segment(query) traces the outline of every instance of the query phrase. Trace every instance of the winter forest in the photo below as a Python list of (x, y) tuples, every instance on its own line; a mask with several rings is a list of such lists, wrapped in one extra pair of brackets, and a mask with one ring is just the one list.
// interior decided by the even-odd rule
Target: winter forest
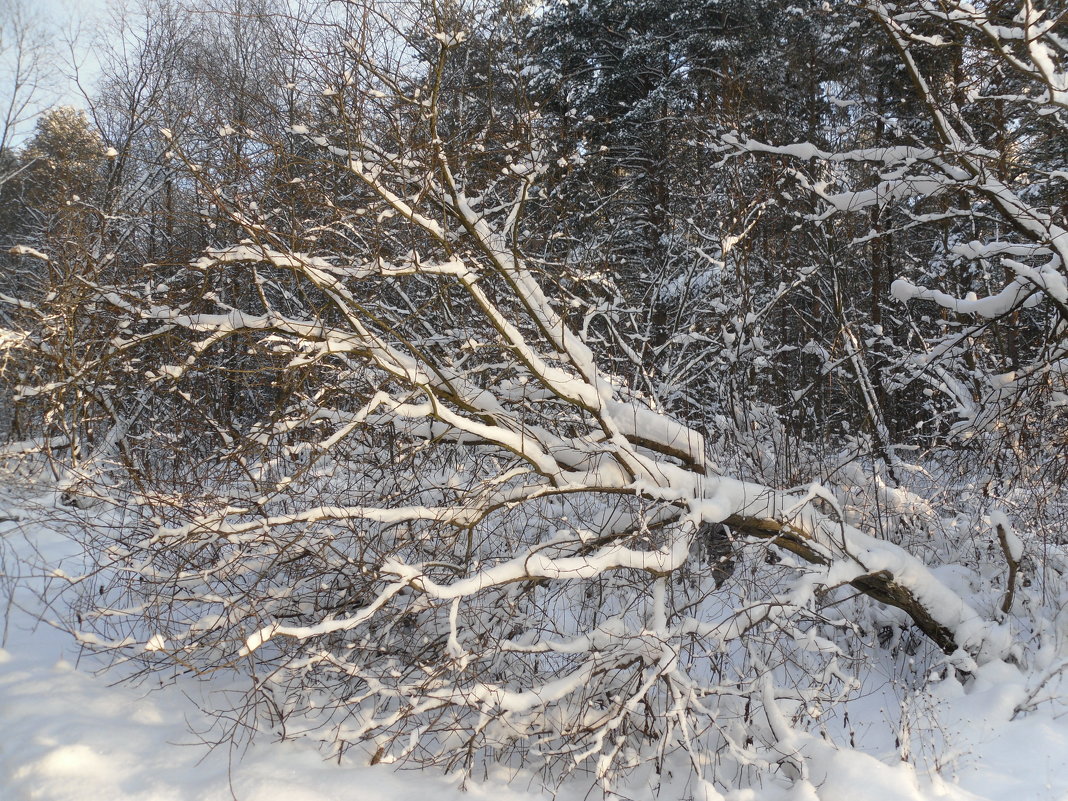
[[(908, 772), (919, 798), (981, 799), (954, 786), (952, 744), (985, 693), (999, 692), (1000, 723), (1043, 733), (1031, 747), (1051, 800), (1068, 792), (1068, 125), (1068, 8), (1057, 0), (144, 0), (113, 10), (90, 41), (100, 73), (78, 82), (82, 105), (43, 105), (35, 98), (59, 59), (24, 3), (0, 2), (0, 484), (0, 597), (11, 616), (32, 595), (42, 627), (60, 630), (101, 684), (228, 688), (188, 708), (213, 720), (210, 743), (238, 753), (251, 742), (305, 739), (333, 763), (417, 767), (469, 787), (492, 776), (519, 777), (525, 790), (612, 799), (862, 801), (907, 797), (864, 787), (870, 765)], [(46, 539), (63, 539), (75, 562), (48, 563)], [(965, 711), (955, 724), (938, 714), (947, 697)]]

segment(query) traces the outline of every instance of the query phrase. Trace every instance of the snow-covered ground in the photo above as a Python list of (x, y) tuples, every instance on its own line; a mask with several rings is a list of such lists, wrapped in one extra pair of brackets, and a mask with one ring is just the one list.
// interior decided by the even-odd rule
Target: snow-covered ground
[[(258, 741), (249, 748), (207, 747), (196, 733), (211, 725), (196, 705), (210, 702), (211, 687), (202, 682), (115, 684), (115, 673), (100, 673), (101, 662), (84, 654), (70, 635), (37, 619), (57, 616), (40, 598), (41, 571), (27, 563), (66, 565), (78, 561), (68, 542), (41, 525), (0, 523), (6, 575), (21, 572), (14, 594), (4, 593), (8, 608), (6, 633), (0, 657), (0, 801), (215, 801), (322, 801), (356, 799), (363, 801), (438, 801), (489, 798), (505, 801), (533, 801), (546, 795), (517, 787), (469, 785), (465, 792), (442, 774), (399, 771), (385, 765), (371, 767), (353, 760), (327, 760), (310, 743)], [(27, 559), (16, 565), (16, 555)]]
[[(263, 737), (248, 747), (208, 749), (195, 732), (208, 726), (197, 704), (211, 704), (212, 685), (191, 680), (166, 683), (114, 684), (115, 673), (99, 673), (100, 662), (83, 654), (69, 635), (38, 620), (56, 615), (39, 598), (40, 579), (16, 558), (29, 558), (52, 571), (76, 556), (67, 542), (46, 527), (25, 521), (0, 523), (5, 587), (17, 586), (10, 600), (0, 661), (0, 801), (66, 801), (324, 801), (328, 799), (363, 801), (454, 801), (485, 798), (506, 801), (533, 801), (554, 797), (525, 777), (508, 785), (503, 777), (459, 787), (457, 780), (431, 771), (399, 770), (387, 765), (369, 766), (363, 754), (328, 760), (308, 741), (277, 742)], [(1003, 662), (985, 666), (967, 689), (952, 678), (933, 683), (925, 693), (906, 700), (905, 725), (884, 711), (894, 693), (872, 694), (849, 706), (858, 750), (821, 748), (811, 752), (808, 780), (791, 787), (729, 793), (728, 801), (927, 801), (932, 798), (953, 801), (1062, 801), (1068, 798), (1068, 708), (1060, 691), (1068, 689), (1062, 674), (1045, 683), (1035, 697), (1034, 711), (1011, 720), (1014, 710), (1044, 677), (1041, 671), (1028, 676)], [(719, 801), (718, 792), (683, 782), (661, 785), (661, 799)], [(600, 797), (600, 792), (577, 782), (555, 795), (562, 800)], [(650, 797), (649, 786), (629, 789), (624, 798)], [(1061, 663), (1050, 653), (1045, 672), (1054, 674)], [(900, 761), (906, 749), (913, 765)]]

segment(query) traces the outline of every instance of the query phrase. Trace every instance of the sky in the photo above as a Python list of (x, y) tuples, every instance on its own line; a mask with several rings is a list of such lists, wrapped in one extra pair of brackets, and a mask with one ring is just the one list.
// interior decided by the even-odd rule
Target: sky
[[(91, 84), (98, 71), (93, 55), (92, 40), (98, 27), (107, 17), (109, 6), (115, 6), (108, 0), (30, 0), (31, 5), (37, 8), (42, 20), (55, 32), (62, 61), (69, 61), (73, 55), (77, 60), (83, 83)], [(84, 105), (84, 101), (73, 82), (65, 81), (59, 88), (60, 98), (58, 102), (73, 105)], [(69, 64), (63, 64), (63, 70), (69, 73)], [(74, 41), (73, 49), (67, 45), (67, 41)]]
[(33, 31), (47, 38), (53, 48), (48, 60), (55, 73), (46, 87), (35, 96), (34, 102), (17, 127), (11, 143), (17, 145), (32, 133), (35, 114), (52, 105), (85, 106), (85, 101), (73, 76), (75, 63), (81, 84), (88, 89), (95, 83), (100, 68), (93, 57), (93, 40), (100, 25), (106, 18), (112, 3), (108, 0), (0, 0), (0, 103), (5, 108), (14, 84), (10, 61), (5, 58), (11, 51), (6, 46), (11, 42), (10, 23), (16, 7), (21, 6)]

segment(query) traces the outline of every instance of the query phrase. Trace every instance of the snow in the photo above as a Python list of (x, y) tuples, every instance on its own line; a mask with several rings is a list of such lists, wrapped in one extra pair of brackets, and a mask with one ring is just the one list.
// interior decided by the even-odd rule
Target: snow
[[(5, 581), (16, 581), (0, 656), (0, 715), (5, 733), (0, 745), (0, 787), (4, 801), (312, 801), (358, 798), (362, 801), (418, 801), (429, 796), (444, 801), (495, 799), (502, 801), (576, 801), (589, 793), (589, 780), (574, 779), (557, 793), (539, 789), (539, 783), (522, 770), (493, 769), (461, 789), (458, 778), (430, 770), (411, 771), (384, 764), (370, 766), (368, 754), (355, 748), (341, 758), (327, 757), (306, 740), (279, 742), (268, 733), (249, 745), (225, 743), (211, 751), (203, 744), (223, 737), (195, 705), (225, 707), (229, 690), (223, 677), (207, 683), (188, 677), (148, 677), (139, 683), (113, 684), (123, 668), (99, 675), (100, 661), (83, 653), (67, 634), (38, 620), (62, 615), (62, 606), (43, 604), (39, 575), (78, 575), (79, 554), (69, 541), (40, 524), (9, 497), (0, 497), (5, 520), (0, 526)], [(950, 671), (900, 702), (900, 684), (871, 682), (849, 710), (856, 736), (855, 749), (788, 729), (787, 716), (773, 716), (784, 729), (780, 744), (785, 760), (802, 772), (796, 782), (725, 793), (682, 770), (653, 779), (641, 773), (609, 799), (696, 798), (736, 801), (1006, 801), (1068, 798), (1068, 722), (1064, 702), (1066, 659), (1048, 654), (1046, 671), (1027, 673), (1000, 660), (981, 665), (966, 687)], [(484, 684), (487, 701), (518, 713), (589, 678), (588, 664), (535, 691), (509, 692)], [(145, 646), (148, 651), (167, 646), (158, 634)], [(653, 609), (653, 631), (663, 624), (660, 611)], [(909, 751), (911, 764), (901, 760), (902, 749)], [(41, 561), (32, 571), (28, 564), (31, 556)]]
[(26, 255), (46, 262), (50, 261), (50, 257), (46, 254), (34, 248), (24, 245), (16, 245), (8, 251), (13, 255)]
[(438, 41), (444, 48), (454, 47), (466, 40), (466, 33), (462, 31), (446, 32), (437, 32), (432, 35), (434, 39)]
[[(450, 801), (491, 798), (503, 801), (541, 801), (550, 795), (498, 782), (462, 791), (455, 779), (433, 772), (400, 771), (385, 765), (369, 766), (367, 754), (329, 758), (305, 740), (278, 742), (265, 737), (246, 748), (240, 743), (209, 750), (204, 744), (211, 721), (193, 704), (226, 704), (226, 689), (187, 678), (164, 684), (154, 678), (139, 684), (114, 685), (115, 674), (97, 674), (102, 664), (80, 653), (76, 643), (66, 634), (35, 619), (47, 614), (34, 592), (40, 584), (25, 578), (14, 594), (0, 656), (0, 717), (5, 731), (0, 741), (0, 797), (5, 801), (273, 801), (340, 801), (353, 798), (353, 787), (359, 787), (359, 801), (420, 801), (427, 797)], [(0, 581), (14, 574), (11, 550), (38, 551), (48, 560), (62, 564), (76, 556), (68, 542), (40, 527), (21, 527), (10, 521), (0, 525), (4, 559)], [(148, 645), (163, 647), (162, 636)]]
[(0, 792), (5, 801), (227, 801), (332, 801), (353, 798), (353, 787), (358, 787), (360, 801), (419, 801), (429, 795), (444, 801), (495, 797), (507, 801), (532, 801), (545, 796), (497, 785), (491, 794), (479, 786), (467, 794), (444, 776), (397, 771), (385, 766), (370, 767), (345, 758), (340, 766), (303, 742), (259, 742), (243, 753), (231, 753), (225, 746), (208, 753), (186, 726), (186, 717), (191, 713), (181, 691), (198, 691), (189, 685), (169, 687), (151, 692), (143, 688), (109, 686), (106, 680), (56, 654), (65, 652), (64, 643), (51, 632), (15, 632), (12, 650), (0, 651), (0, 708), (6, 731), (0, 751)]
[(1023, 276), (1011, 282), (995, 295), (979, 299), (972, 293), (963, 299), (955, 297), (939, 290), (920, 287), (903, 278), (899, 278), (892, 282), (890, 289), (892, 297), (901, 302), (907, 302), (914, 299), (932, 300), (941, 306), (959, 313), (972, 313), (988, 318), (999, 317), (1020, 306), (1029, 307), (1036, 305), (1042, 299), (1036, 293), (1036, 287), (1046, 290), (1051, 295), (1058, 298), (1063, 289), (1058, 281), (1046, 282), (1044, 279), (1029, 275), (1030, 282), (1023, 280)]
[(1023, 554), (1023, 542), (1015, 531), (1007, 515), (1001, 510), (993, 510), (990, 516), (992, 526), (996, 529), (1000, 529), (1005, 539), (1005, 545), (1008, 549), (1008, 555), (1014, 562), (1019, 562)]
[[(157, 520), (139, 548), (218, 537), (246, 546), (266, 528), (312, 530), (324, 522), (439, 523), (471, 528), (493, 509), (582, 490), (673, 503), (686, 523), (755, 519), (765, 542), (799, 542), (815, 556), (787, 588), (780, 585), (713, 620), (696, 608), (675, 626), (670, 573), (692, 557), (692, 527), (668, 525), (662, 539), (624, 545), (589, 530), (559, 529), (589, 546), (562, 556), (541, 540), (465, 565), (454, 575), (406, 551), (373, 565), (380, 587), (310, 625), (285, 625), (295, 615), (266, 602), (236, 639), (249, 663), (268, 659), (279, 638), (311, 639), (358, 628), (402, 591), (450, 603), (447, 653), (464, 672), (469, 656), (460, 601), (495, 586), (561, 584), (611, 573), (649, 572), (656, 577), (640, 622), (625, 619), (554, 639), (515, 638), (515, 649), (587, 656), (537, 685), (484, 676), (427, 693), (432, 701), (468, 696), (508, 725), (601, 679), (601, 652), (620, 645), (649, 660), (634, 705), (680, 655), (671, 644), (687, 631), (709, 649), (744, 639), (758, 620), (783, 621), (783, 634), (834, 663), (854, 656), (811, 631), (800, 637), (781, 611), (813, 606), (818, 593), (885, 571), (955, 636), (961, 652), (909, 672), (898, 653), (872, 646), (859, 661), (863, 693), (827, 711), (814, 701), (807, 714), (824, 726), (852, 721), (858, 735), (800, 728), (790, 692), (754, 652), (759, 722), (771, 735), (739, 758), (759, 780), (752, 789), (724, 790), (705, 781), (716, 769), (640, 774), (607, 798), (794, 799), (953, 799), (1064, 798), (1068, 783), (1064, 682), (1068, 631), (1020, 636), (1025, 592), (999, 616), (968, 568), (953, 562), (930, 568), (940, 555), (878, 539), (850, 526), (845, 508), (816, 484), (783, 492), (714, 475), (702, 436), (635, 397), (599, 366), (585, 338), (573, 334), (518, 253), (511, 235), (539, 162), (510, 163), (502, 172), (523, 179), (504, 226), (493, 224), (487, 195), (465, 196), (443, 153), (427, 194), (407, 194), (419, 164), (362, 143), (353, 152), (338, 150), (300, 124), (290, 131), (326, 148), (386, 204), (367, 218), (417, 226), (450, 258), (425, 265), (414, 251), (396, 267), (380, 261), (345, 267), (309, 253), (277, 251), (251, 242), (208, 253), (193, 265), (206, 273), (236, 262), (268, 263), (298, 273), (342, 307), (356, 308), (344, 279), (448, 276), (464, 290), (495, 332), (489, 345), (507, 350), (516, 376), (500, 394), (463, 375), (463, 366), (483, 344), (471, 338), (453, 367), (425, 363), (373, 332), (355, 312), (346, 327), (330, 328), (324, 317), (294, 318), (229, 308), (216, 298), (210, 314), (158, 305), (143, 311), (115, 292), (104, 297), (130, 317), (202, 334), (191, 348), (198, 355), (239, 329), (275, 334), (296, 368), (328, 354), (369, 353), (373, 368), (414, 388), (411, 393), (381, 392), (356, 413), (311, 407), (310, 422), (330, 421), (338, 427), (318, 444), (325, 451), (363, 422), (406, 421), (427, 437), (488, 445), (528, 466), (496, 477), (477, 504), (449, 506), (437, 496), (364, 507), (362, 498), (318, 499), (312, 507), (270, 506), (271, 488), (251, 504), (240, 498), (174, 529)], [(278, 742), (265, 730), (253, 746), (232, 748), (195, 707), (227, 708), (236, 689), (224, 670), (206, 680), (148, 673), (137, 683), (114, 685), (133, 665), (99, 677), (100, 660), (79, 648), (107, 643), (91, 632), (71, 638), (47, 622), (75, 615), (58, 595), (41, 604), (46, 585), (77, 582), (79, 553), (33, 514), (0, 513), (1, 579), (16, 583), (0, 653), (0, 708), (6, 728), (0, 751), (0, 794), (5, 798), (350, 798), (407, 798), (434, 793), (444, 797), (549, 798), (530, 775), (490, 769), (462, 795), (455, 777), (371, 767), (364, 749), (328, 759), (308, 742)], [(795, 177), (823, 203), (817, 222), (834, 214), (941, 196), (966, 186), (1039, 244), (976, 240), (952, 248), (959, 259), (996, 261), (1011, 278), (984, 298), (963, 290), (960, 297), (898, 279), (891, 296), (992, 319), (1043, 300), (1068, 303), (1068, 231), (976, 166), (998, 155), (954, 131), (948, 113), (929, 103), (946, 148), (900, 147), (830, 153), (804, 141), (779, 147), (730, 136), (724, 140), (736, 149), (845, 166), (855, 163), (879, 168), (878, 183), (838, 192), (834, 181)], [(1054, 103), (1068, 88), (1040, 15), (1018, 18), (1019, 28), (997, 28), (992, 46), (1011, 39), (1027, 73), (1041, 74)], [(220, 625), (203, 616), (183, 634), (150, 617), (125, 639), (148, 664), (189, 647), (192, 632)], [(513, 411), (536, 392), (574, 408), (590, 430), (564, 436)], [(912, 32), (909, 12), (895, 15), (874, 0), (869, 7), (884, 22), (911, 67), (910, 41), (941, 45), (949, 40)], [(919, 496), (881, 485), (874, 490), (891, 514), (936, 517)], [(1013, 576), (1026, 547), (1004, 512), (993, 510), (985, 519), (998, 533)], [(883, 428), (861, 360), (861, 340), (847, 329), (845, 343), (876, 430)], [(927, 380), (958, 402), (961, 416), (977, 414), (966, 390), (932, 361)], [(181, 378), (197, 357), (143, 374), (150, 381)], [(725, 341), (741, 340), (767, 311), (746, 311)], [(481, 251), (474, 258), (457, 246), (454, 216)], [(514, 303), (498, 303), (493, 275), (511, 288)], [(471, 484), (459, 471), (439, 481), (458, 490)], [(463, 41), (458, 32), (434, 34), (444, 49)], [(721, 258), (748, 233), (719, 238)], [(128, 429), (121, 420), (104, 442), (112, 448)], [(934, 97), (918, 70), (912, 69), (921, 95)], [(222, 740), (216, 751), (177, 745)], [(20, 388), (26, 399), (60, 384)], [(578, 779), (561, 796), (590, 794)], [(601, 754), (607, 726), (585, 756)], [(20, 450), (41, 449), (48, 440), (14, 444)], [(25, 247), (14, 252), (47, 261), (46, 254)], [(128, 330), (111, 342), (119, 350), (131, 342)], [(1020, 529), (1033, 552), (1034, 537), (1021, 517)], [(872, 673), (872, 665), (897, 671), (892, 679)], [(250, 233), (265, 229), (234, 212)], [(17, 335), (0, 328), (0, 350)], [(990, 27), (973, 9), (968, 24)], [(442, 217), (429, 197), (449, 205)], [(689, 732), (662, 740), (672, 748)], [(1020, 659), (1029, 648), (1044, 657)]]

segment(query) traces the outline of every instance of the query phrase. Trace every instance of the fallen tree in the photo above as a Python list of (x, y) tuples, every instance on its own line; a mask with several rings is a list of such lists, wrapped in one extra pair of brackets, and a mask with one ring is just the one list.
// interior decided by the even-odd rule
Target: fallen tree
[[(246, 709), (269, 716), (284, 733), (293, 720), (314, 720), (340, 748), (370, 740), (374, 760), (415, 758), (473, 767), (483, 754), (521, 749), (542, 757), (548, 770), (590, 765), (602, 781), (681, 749), (701, 776), (713, 751), (737, 767), (804, 772), (795, 727), (854, 690), (849, 645), (874, 633), (839, 606), (870, 611), (845, 587), (902, 612), (960, 670), (1005, 653), (1004, 634), (905, 548), (857, 529), (831, 493), (817, 484), (785, 490), (724, 475), (704, 434), (658, 409), (654, 400), (603, 369), (565, 282), (538, 259), (523, 216), (546, 167), (535, 111), (516, 101), (509, 131), (457, 124), (445, 80), (462, 32), (441, 24), (419, 41), (433, 56), (424, 75), (389, 69), (354, 39), (344, 44), (356, 67), (318, 88), (325, 111), (293, 124), (285, 140), (262, 138), (260, 154), (279, 153), (276, 180), (253, 200), (230, 192), (169, 129), (161, 133), (188, 181), (232, 232), (231, 241), (187, 262), (148, 265), (131, 280), (78, 280), (109, 331), (102, 353), (55, 384), (22, 393), (33, 398), (95, 380), (97, 460), (72, 472), (62, 488), (107, 500), (89, 534), (97, 565), (77, 628), (85, 642), (142, 660), (203, 673), (238, 667), (252, 677)], [(701, 548), (710, 523), (721, 525), (739, 562), (728, 575)], [(219, 375), (229, 371), (245, 418), (226, 418), (218, 406)], [(734, 139), (738, 151), (804, 158), (807, 151)], [(921, 154), (902, 152), (817, 157), (914, 164)], [(973, 181), (927, 153), (945, 180)], [(100, 392), (110, 382), (137, 385), (138, 393)], [(843, 197), (810, 186), (831, 207)]]

